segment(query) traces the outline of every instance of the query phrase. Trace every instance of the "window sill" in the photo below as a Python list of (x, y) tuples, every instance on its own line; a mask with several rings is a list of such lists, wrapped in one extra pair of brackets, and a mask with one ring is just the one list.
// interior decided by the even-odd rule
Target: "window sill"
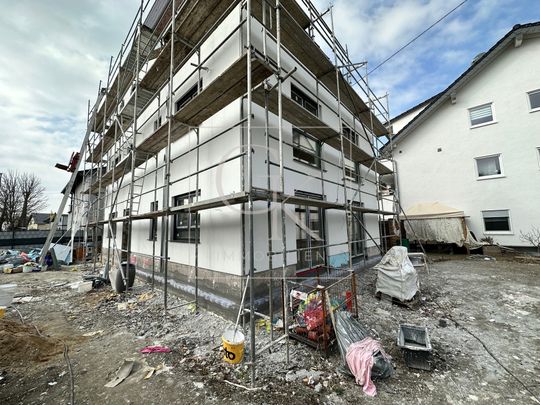
[(477, 181), (489, 180), (492, 179), (504, 178), (507, 177), (503, 174), (499, 175), (495, 175), (485, 176), (481, 176), (477, 177)]
[(540, 107), (532, 109), (529, 110), (530, 113), (538, 112), (540, 111)]
[(320, 170), (320, 166), (316, 166), (306, 162), (302, 160), (297, 158), (293, 158), (293, 161), (301, 164), (305, 166), (310, 167), (317, 170)]
[(473, 129), (486, 126), (492, 125), (498, 123), (498, 121), (492, 121), (488, 122), (480, 124), (470, 126), (470, 129)]
[(484, 231), (484, 234), (489, 235), (514, 235), (514, 232), (512, 231)]

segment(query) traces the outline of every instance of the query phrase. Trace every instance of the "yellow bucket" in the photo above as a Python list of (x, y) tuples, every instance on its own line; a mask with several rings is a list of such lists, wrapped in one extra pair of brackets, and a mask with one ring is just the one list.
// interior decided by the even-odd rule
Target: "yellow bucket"
[(222, 336), (223, 347), (224, 351), (224, 360), (231, 364), (237, 364), (241, 362), (243, 357), (244, 352), (244, 348), (245, 336), (241, 331), (232, 329), (227, 329)]

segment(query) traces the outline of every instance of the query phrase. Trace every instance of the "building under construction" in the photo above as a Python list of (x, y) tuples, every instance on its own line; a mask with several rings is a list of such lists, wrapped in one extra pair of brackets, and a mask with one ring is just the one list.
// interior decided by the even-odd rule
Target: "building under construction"
[(381, 254), (386, 239), (379, 220), (394, 213), (382, 211), (381, 177), (392, 175), (392, 161), (381, 163), (378, 150), (388, 131), (382, 123), (388, 121), (387, 99), (374, 96), (367, 83), (367, 63), (350, 61), (346, 48), (335, 39), (331, 9), (321, 14), (309, 0), (152, 0), (143, 1), (116, 58), (111, 59), (107, 80), (99, 86), (97, 100), (88, 113), (88, 129), (78, 166), (84, 178), (72, 192), (77, 201), (85, 201), (73, 210), (89, 244), (94, 243), (94, 262), (105, 262), (110, 270), (124, 275), (120, 262), (134, 263), (138, 275), (164, 287), (189, 296), (195, 303), (226, 313), (236, 313), (246, 284), (250, 285), (245, 311), (267, 312), (268, 307), (288, 301), (283, 289), (288, 280), (332, 275), (336, 269), (351, 271), (357, 263)]

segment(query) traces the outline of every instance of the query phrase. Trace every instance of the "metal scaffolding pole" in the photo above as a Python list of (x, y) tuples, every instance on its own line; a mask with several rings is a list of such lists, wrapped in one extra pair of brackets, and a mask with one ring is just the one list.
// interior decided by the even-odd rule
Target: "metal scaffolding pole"
[[(165, 155), (165, 167), (163, 197), (163, 210), (168, 211), (170, 207), (170, 176), (171, 164), (170, 160), (171, 152), (171, 138), (173, 114), (173, 96), (174, 60), (175, 27), (176, 13), (176, 0), (172, 0), (171, 6), (172, 8), (171, 38), (170, 42), (171, 52), (170, 56), (169, 77), (168, 99), (167, 112), (168, 127), (167, 132), (167, 143)], [(168, 251), (169, 227), (169, 220), (168, 216), (162, 216), (162, 234), (161, 241), (162, 249), (161, 254), (163, 262), (164, 282), (164, 310), (166, 315), (167, 311), (168, 277), (168, 265), (169, 255)]]
[(127, 236), (126, 257), (126, 269), (122, 274), (124, 278), (125, 292), (127, 292), (129, 287), (129, 279), (131, 260), (132, 228), (132, 221), (135, 184), (135, 172), (137, 165), (137, 154), (136, 147), (138, 127), (137, 113), (139, 90), (140, 49), (142, 30), (142, 19), (144, 4), (144, 0), (141, 0), (139, 11), (139, 18), (137, 30), (137, 37), (136, 58), (134, 78), (134, 105), (131, 150), (131, 173), (130, 184), (128, 194)]
[[(281, 0), (276, 0), (276, 44), (277, 54), (276, 58), (278, 86), (278, 128), (279, 150), (279, 167), (280, 189), (281, 193), (285, 193), (284, 171), (283, 148), (283, 114), (282, 91), (282, 86), (281, 45)], [(282, 243), (282, 304), (283, 322), (286, 339), (286, 362), (288, 366), (290, 360), (289, 341), (288, 308), (287, 264), (287, 246), (285, 212), (285, 202), (281, 200), (280, 205), (281, 221)]]
[(344, 137), (343, 132), (343, 124), (341, 112), (340, 78), (340, 72), (338, 64), (333, 16), (333, 6), (330, 10), (331, 28), (331, 32), (333, 43), (332, 49), (334, 54), (335, 74), (337, 86), (337, 109), (339, 124), (340, 146), (340, 150), (342, 166), (342, 175), (344, 199), (344, 203), (346, 207), (345, 217), (346, 217), (347, 240), (348, 252), (348, 264), (351, 271), (353, 270), (351, 236), (351, 229), (352, 221), (347, 221), (347, 215), (352, 219), (352, 213), (351, 209), (352, 201), (350, 203), (347, 198), (347, 185), (345, 163)]
[(253, 212), (253, 199), (252, 192), (253, 182), (252, 147), (252, 74), (251, 70), (252, 62), (251, 23), (252, 1), (247, 0), (246, 5), (246, 16), (247, 20), (246, 27), (246, 46), (247, 50), (246, 54), (247, 66), (247, 106), (246, 110), (247, 118), (247, 173), (248, 213), (249, 222), (248, 220), (249, 241), (249, 288), (250, 292), (249, 296), (250, 318), (250, 340), (251, 386), (255, 386), (256, 372), (255, 326), (254, 305), (255, 300), (254, 293), (254, 235)]

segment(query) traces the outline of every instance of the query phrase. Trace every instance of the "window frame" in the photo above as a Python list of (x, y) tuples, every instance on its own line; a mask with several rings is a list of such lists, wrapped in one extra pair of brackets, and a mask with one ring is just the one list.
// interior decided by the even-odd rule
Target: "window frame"
[(533, 107), (531, 103), (531, 94), (536, 94), (536, 93), (540, 94), (540, 89), (535, 89), (537, 90), (528, 91), (527, 94), (527, 99), (529, 108), (529, 112), (536, 112), (540, 111), (540, 105), (537, 107)]
[[(512, 235), (514, 234), (512, 224), (510, 212), (510, 209), (488, 209), (486, 210), (482, 210), (481, 213), (484, 230), (484, 233), (489, 235), (498, 234), (508, 235)], [(507, 213), (507, 220), (508, 226), (508, 230), (487, 230), (485, 221), (486, 217), (484, 217), (484, 213), (488, 212), (492, 212), (495, 211), (506, 211)], [(504, 218), (502, 217), (490, 217), (493, 218)]]
[[(188, 243), (200, 243), (200, 212), (180, 212), (172, 215), (172, 225), (170, 238), (171, 242)], [(196, 191), (192, 191), (174, 196), (172, 198), (172, 206), (175, 207), (185, 205), (194, 202), (196, 197), (200, 196), (200, 190)], [(181, 227), (188, 231), (188, 237), (181, 237), (176, 234), (180, 226), (179, 225), (180, 218), (188, 219), (187, 220), (188, 225)], [(182, 200), (181, 204), (177, 203)]]
[[(504, 168), (503, 169), (502, 159), (502, 155), (503, 154), (499, 153), (498, 154), (494, 154), (482, 156), (479, 156), (474, 158), (475, 164), (476, 176), (477, 180), (485, 180), (505, 177)], [(498, 160), (499, 167), (500, 171), (500, 174), (491, 175), (487, 175), (481, 176), (479, 171), (478, 162), (478, 161), (483, 159), (494, 158), (495, 156)]]
[[(358, 183), (359, 181), (360, 176), (359, 163), (357, 162), (351, 161), (347, 161), (346, 159), (345, 164), (345, 178), (346, 180), (354, 183)], [(353, 176), (347, 173), (347, 169), (349, 169), (349, 171), (353, 173)]]
[[(321, 109), (319, 104), (317, 100), (313, 98), (304, 91), (297, 86), (291, 82), (290, 92), (291, 90), (291, 99), (307, 111), (316, 116), (316, 118), (320, 116)], [(314, 105), (311, 107), (316, 109), (316, 112), (313, 112), (310, 108), (306, 107), (307, 103)], [(295, 99), (296, 96), (299, 100)]]
[[(485, 126), (490, 125), (497, 123), (493, 102), (489, 102), (483, 104), (471, 107), (467, 109), (470, 129), (472, 129)], [(474, 124), (472, 123), (471, 114), (472, 110), (478, 109), (486, 106), (490, 106), (492, 120), (487, 122), (483, 122), (478, 124)]]
[(177, 113), (199, 94), (202, 89), (203, 80), (201, 78), (198, 83), (196, 83), (180, 96), (175, 102), (175, 113)]
[[(148, 238), (149, 241), (157, 241), (158, 227), (158, 222), (157, 217), (152, 217), (154, 218), (150, 218), (150, 222)], [(158, 211), (159, 207), (159, 203), (158, 201), (154, 201), (150, 203), (150, 212), (153, 212)]]
[[(322, 154), (322, 143), (316, 138), (311, 135), (305, 131), (295, 127), (293, 127), (292, 132), (293, 160), (307, 165), (311, 167), (319, 169), (321, 168)], [(316, 150), (314, 153), (306, 147), (302, 146), (300, 142), (297, 143), (295, 139), (295, 135), (303, 136), (309, 140), (315, 142), (315, 146)], [(313, 157), (314, 161), (312, 162), (302, 156), (298, 156), (298, 154), (307, 154)]]
[(357, 146), (359, 145), (360, 134), (354, 130), (351, 126), (349, 126), (346, 122), (342, 121), (342, 130), (343, 136), (347, 139), (353, 144)]

